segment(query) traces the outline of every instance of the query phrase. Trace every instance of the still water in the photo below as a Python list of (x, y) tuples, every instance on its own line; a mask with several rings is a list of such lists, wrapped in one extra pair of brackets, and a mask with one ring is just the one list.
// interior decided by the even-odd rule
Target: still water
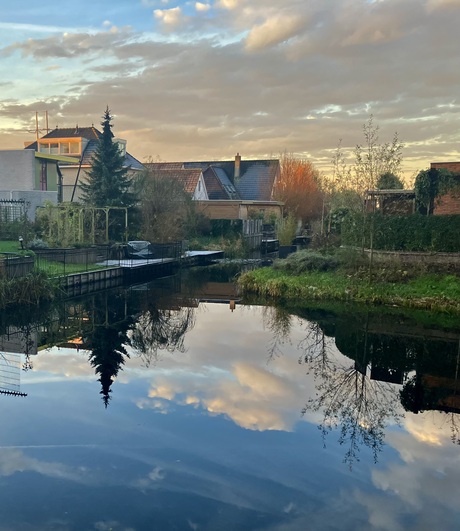
[(411, 316), (351, 307), (277, 308), (236, 300), (235, 287), (208, 271), (206, 278), (195, 274), (73, 299), (54, 307), (1, 315), (0, 412), (0, 530), (382, 530), (455, 530), (459, 524), (460, 448), (458, 444), (460, 403), (458, 382), (460, 329), (455, 321), (421, 313)]

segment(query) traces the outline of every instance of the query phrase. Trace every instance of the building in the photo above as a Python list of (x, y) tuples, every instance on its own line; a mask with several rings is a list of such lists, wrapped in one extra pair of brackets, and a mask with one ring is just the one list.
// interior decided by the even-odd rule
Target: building
[[(73, 128), (57, 128), (34, 142), (26, 145), (26, 150), (33, 150), (41, 156), (48, 156), (71, 157), (71, 162), (59, 161), (59, 169), (62, 175), (58, 192), (59, 200), (66, 202), (75, 202), (80, 200), (80, 184), (85, 181), (87, 172), (91, 169), (92, 159), (102, 133), (94, 127), (81, 127), (77, 126)], [(118, 143), (120, 150), (124, 156), (125, 160), (124, 166), (129, 169), (132, 176), (145, 170), (144, 166), (126, 151), (127, 141), (113, 137), (113, 141)]]
[(452, 173), (458, 181), (458, 189), (450, 191), (450, 192), (438, 198), (438, 199), (435, 203), (433, 213), (435, 215), (439, 215), (460, 214), (460, 162), (434, 162), (429, 166), (433, 169), (445, 169)]
[(32, 222), (35, 218), (36, 208), (49, 201), (55, 204), (62, 200), (61, 194), (62, 186), (62, 175), (59, 164), (76, 164), (78, 160), (69, 156), (54, 154), (49, 154), (20, 149), (18, 150), (0, 150), (0, 201), (3, 218), (11, 221), (25, 214)]
[[(220, 161), (168, 162), (149, 163), (145, 165), (151, 174), (156, 173), (166, 177), (181, 179), (186, 184), (186, 188), (198, 202), (198, 210), (211, 219), (246, 219), (256, 216), (269, 216), (273, 214), (281, 217), (283, 204), (273, 200), (273, 188), (280, 175), (280, 164), (278, 159), (254, 160), (243, 160), (238, 153), (234, 160)], [(198, 187), (202, 187), (199, 194)]]

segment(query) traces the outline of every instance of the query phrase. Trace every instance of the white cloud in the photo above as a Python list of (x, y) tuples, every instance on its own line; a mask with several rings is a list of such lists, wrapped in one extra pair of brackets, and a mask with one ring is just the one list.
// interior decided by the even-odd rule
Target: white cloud
[(210, 10), (211, 9), (211, 5), (207, 3), (197, 2), (196, 1), (195, 6), (196, 11), (201, 12), (205, 12)]
[(182, 13), (181, 9), (179, 6), (169, 9), (158, 9), (154, 10), (154, 14), (155, 18), (161, 20), (164, 24), (172, 26), (177, 24), (180, 21)]

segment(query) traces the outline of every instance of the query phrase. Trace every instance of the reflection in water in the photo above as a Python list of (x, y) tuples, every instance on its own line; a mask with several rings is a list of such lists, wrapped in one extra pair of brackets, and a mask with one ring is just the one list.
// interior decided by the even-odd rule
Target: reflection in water
[[(459, 442), (458, 414), (460, 410), (458, 379), (460, 351), (458, 330), (451, 326), (435, 328), (407, 317), (337, 309), (269, 307), (263, 307), (264, 326), (272, 333), (267, 355), (269, 364), (282, 356), (284, 350), (291, 347), (291, 328), (304, 327), (304, 336), (297, 346), (300, 352), (299, 361), (314, 378), (316, 394), (307, 398), (302, 414), (321, 414), (319, 426), (324, 442), (331, 431), (338, 430), (340, 443), (345, 447), (345, 460), (350, 466), (358, 460), (361, 446), (370, 448), (376, 460), (384, 442), (385, 429), (390, 425), (399, 423), (402, 416), (401, 403), (405, 410), (416, 413), (428, 410), (444, 411), (449, 422), (453, 441)], [(67, 301), (27, 317), (2, 315), (0, 320), (4, 339), (16, 338), (11, 350), (25, 353), (24, 371), (33, 368), (32, 359), (39, 349), (56, 345), (74, 349), (86, 355), (100, 382), (102, 399), (106, 407), (111, 401), (114, 381), (129, 357), (140, 357), (145, 368), (156, 364), (159, 351), (184, 353), (186, 336), (194, 327), (199, 299), (209, 300), (214, 296), (222, 303), (227, 296), (235, 297), (234, 287), (228, 286), (221, 270), (212, 270), (209, 278), (201, 271), (187, 276), (164, 279), (158, 282), (102, 293)]]
[[(312, 412), (323, 414), (319, 427), (324, 440), (333, 429), (339, 429), (339, 442), (347, 448), (344, 460), (350, 467), (359, 459), (360, 446), (370, 447), (376, 462), (383, 445), (386, 427), (394, 423), (399, 424), (403, 416), (400, 410), (402, 405), (406, 411), (417, 413), (421, 411), (436, 410), (448, 413), (452, 442), (459, 443), (460, 425), (457, 415), (460, 411), (459, 377), (460, 351), (459, 332), (421, 327), (409, 319), (399, 316), (395, 319), (388, 317), (382, 320), (382, 314), (337, 313), (318, 310), (275, 308), (264, 309), (265, 324), (271, 331), (274, 337), (269, 350), (269, 360), (281, 352), (279, 346), (288, 340), (294, 314), (306, 319), (306, 335), (297, 347), (302, 352), (299, 362), (306, 364), (316, 383), (316, 395), (307, 400), (303, 413)], [(341, 358), (335, 355), (336, 346), (345, 357)]]
[(102, 387), (101, 394), (106, 409), (110, 400), (111, 386), (121, 367), (125, 362), (125, 357), (129, 357), (125, 346), (126, 342), (126, 328), (118, 326), (96, 326), (88, 341), (88, 346), (91, 350), (89, 357), (90, 362), (99, 376), (99, 381)]
[(176, 351), (182, 353), (185, 351), (184, 341), (186, 333), (193, 328), (195, 321), (195, 309), (190, 307), (177, 307), (173, 309), (159, 309), (154, 301), (149, 306), (149, 308), (138, 316), (135, 323), (130, 331), (129, 340), (129, 344), (139, 353), (147, 367), (153, 362), (157, 360), (158, 350), (164, 350), (171, 353)]

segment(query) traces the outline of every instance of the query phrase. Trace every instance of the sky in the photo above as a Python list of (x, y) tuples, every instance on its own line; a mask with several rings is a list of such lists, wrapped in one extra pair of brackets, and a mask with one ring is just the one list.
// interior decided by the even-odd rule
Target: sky
[(435, 161), (460, 161), (460, 75), (458, 51), (460, 47), (460, 0), (204, 0), (200, 1), (166, 0), (88, 0), (35, 3), (29, 0), (0, 1), (0, 136), (3, 149), (19, 149), (34, 138), (36, 112), (43, 132), (47, 110), (49, 128), (99, 125), (106, 106), (113, 112), (113, 133), (128, 141), (127, 150), (142, 162), (152, 158), (167, 161), (232, 159), (238, 151), (246, 159), (278, 157), (284, 151), (310, 160), (325, 174), (332, 170), (331, 160), (339, 142), (348, 151), (364, 141), (362, 128), (372, 114), (378, 128), (380, 143), (390, 142), (396, 132), (404, 145), (403, 171), (408, 179)]

